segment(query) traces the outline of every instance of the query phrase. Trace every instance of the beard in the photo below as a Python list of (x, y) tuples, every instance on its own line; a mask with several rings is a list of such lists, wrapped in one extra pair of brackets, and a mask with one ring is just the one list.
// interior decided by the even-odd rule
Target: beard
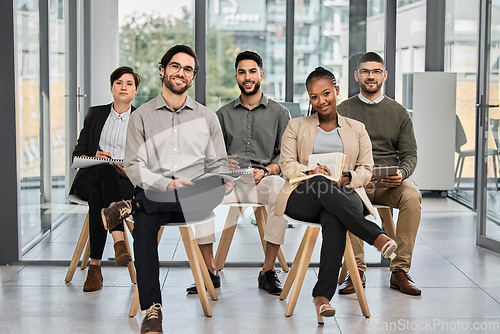
[[(177, 95), (181, 95), (185, 93), (190, 87), (190, 84), (186, 84), (186, 85), (180, 88), (177, 88), (171, 81), (165, 77), (163, 79), (163, 84), (173, 93)], [(169, 77), (172, 78), (174, 77)]]
[(255, 85), (253, 90), (249, 92), (246, 91), (244, 85), (242, 85), (238, 83), (239, 88), (242, 94), (245, 95), (250, 96), (256, 94), (259, 90), (261, 85), (260, 82), (255, 82)]
[(364, 83), (369, 82), (367, 81), (364, 82), (359, 84), (361, 90), (367, 93), (374, 93), (378, 92), (381, 88), (383, 83), (383, 81), (381, 82), (373, 81), (369, 81), (370, 82), (375, 82), (376, 84), (376, 86), (372, 88), (368, 88), (366, 84)]

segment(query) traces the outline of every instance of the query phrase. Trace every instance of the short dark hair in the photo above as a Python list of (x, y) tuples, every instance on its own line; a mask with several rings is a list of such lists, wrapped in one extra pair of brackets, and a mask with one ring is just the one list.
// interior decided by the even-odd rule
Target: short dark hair
[(263, 69), (263, 63), (262, 59), (257, 53), (253, 51), (248, 50), (239, 53), (236, 58), (235, 65), (235, 70), (237, 70), (239, 62), (243, 60), (251, 60), (255, 61), (261, 70)]
[(179, 53), (185, 53), (189, 55), (194, 58), (195, 64), (195, 75), (199, 68), (199, 63), (198, 58), (194, 50), (190, 47), (186, 45), (182, 45), (180, 44), (172, 47), (166, 52), (159, 63), (160, 64), (159, 68), (161, 71), (161, 68), (166, 68), (173, 56)]
[(383, 67), (384, 65), (384, 61), (382, 57), (376, 53), (374, 52), (367, 52), (364, 54), (358, 59), (357, 63), (357, 67), (359, 70), (361, 63), (370, 62), (377, 62), (382, 64)]
[(114, 82), (119, 79), (122, 75), (128, 73), (132, 74), (135, 83), (136, 89), (139, 87), (140, 82), (140, 78), (139, 74), (136, 73), (132, 67), (126, 66), (120, 66), (113, 71), (110, 76), (110, 83), (112, 87), (114, 83)]

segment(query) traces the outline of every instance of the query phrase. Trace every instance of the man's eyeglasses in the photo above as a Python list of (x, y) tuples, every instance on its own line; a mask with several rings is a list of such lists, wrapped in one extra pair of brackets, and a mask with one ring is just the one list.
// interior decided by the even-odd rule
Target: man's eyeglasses
[(181, 69), (182, 68), (184, 72), (187, 76), (193, 76), (196, 72), (194, 68), (190, 66), (181, 66), (179, 63), (175, 62), (170, 62), (168, 65), (169, 69), (174, 72), (179, 72)]
[(383, 69), (375, 69), (371, 70), (365, 69), (360, 69), (359, 71), (358, 69), (358, 74), (362, 76), (368, 76), (370, 74), (377, 75), (375, 76), (381, 75), (385, 72), (384, 71)]

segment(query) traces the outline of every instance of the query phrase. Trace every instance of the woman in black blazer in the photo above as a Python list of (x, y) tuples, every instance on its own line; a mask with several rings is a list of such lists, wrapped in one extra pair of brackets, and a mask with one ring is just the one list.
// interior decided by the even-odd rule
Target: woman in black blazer
[[(124, 159), (126, 132), (130, 114), (135, 108), (131, 104), (138, 90), (141, 78), (131, 67), (123, 66), (114, 70), (110, 76), (111, 92), (113, 96), (113, 104), (90, 107), (73, 153), (73, 157), (78, 156), (105, 158)], [(87, 292), (100, 290), (102, 286), (101, 260), (107, 236), (101, 217), (101, 209), (107, 207), (113, 202), (123, 199), (131, 199), (133, 195), (133, 186), (121, 165), (114, 163), (109, 163), (80, 169), (77, 173), (69, 193), (88, 202), (89, 208), (90, 256), (90, 264), (83, 290)], [(131, 261), (131, 257), (124, 242), (124, 229), (123, 223), (110, 231), (114, 241), (115, 265), (126, 265)]]

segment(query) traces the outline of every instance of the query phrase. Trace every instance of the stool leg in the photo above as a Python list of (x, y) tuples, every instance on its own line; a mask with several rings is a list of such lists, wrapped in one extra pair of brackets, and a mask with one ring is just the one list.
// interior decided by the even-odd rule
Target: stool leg
[[(137, 283), (136, 274), (135, 269), (134, 262), (132, 259), (127, 265), (129, 273), (130, 278), (132, 283), (135, 284)], [(127, 248), (127, 251), (130, 253), (128, 254), (132, 254), (130, 245), (126, 230), (124, 230), (124, 241)]]
[(239, 218), (242, 213), (242, 207), (230, 207), (222, 233), (219, 242), (215, 257), (214, 259), (216, 268), (218, 270), (223, 270), (227, 257), (228, 253), (233, 237), (237, 223)]
[[(302, 258), (306, 241), (305, 234), (304, 234), (293, 262), (291, 268), (284, 285), (281, 293), (279, 299), (282, 300), (286, 299), (295, 279), (300, 260)], [(306, 227), (306, 231), (307, 233), (307, 229)]]
[(395, 239), (396, 237), (396, 230), (395, 225), (390, 208), (386, 207), (379, 207), (381, 208), (377, 208), (379, 215), (381, 219), (383, 228), (384, 230), (391, 239)]
[(129, 317), (134, 317), (136, 316), (140, 305), (139, 296), (138, 286), (136, 286), (135, 291), (131, 305), (129, 312)]
[[(370, 317), (370, 313), (366, 299), (364, 290), (362, 286), (361, 278), (356, 274), (351, 274), (350, 276), (357, 296), (358, 302), (362, 311), (362, 313), (366, 318)], [(357, 266), (349, 236), (347, 233), (346, 238), (346, 245), (344, 255), (344, 262), (347, 266), (350, 273), (357, 273)]]
[(88, 238), (85, 249), (81, 264), (80, 268), (82, 269), (80, 270), (85, 270), (89, 261), (90, 257), (90, 238)]
[(89, 217), (88, 212), (83, 226), (73, 254), (72, 259), (65, 278), (65, 282), (70, 282), (72, 279), (80, 258), (88, 238), (89, 238)]
[(289, 316), (293, 315), (294, 309), (296, 305), (298, 298), (304, 279), (312, 254), (318, 234), (320, 230), (320, 227), (314, 227), (308, 226), (305, 233), (304, 237), (306, 240), (304, 247), (304, 251), (303, 256), (300, 260), (297, 271), (297, 275), (296, 280), (293, 286), (288, 304), (286, 310), (285, 315)]
[(211, 318), (212, 314), (205, 288), (203, 276), (200, 264), (194, 248), (194, 244), (192, 241), (195, 239), (192, 230), (190, 226), (179, 226), (179, 228), (183, 241), (196, 286), (205, 317), (206, 316)]
[[(265, 228), (267, 220), (268, 215), (266, 210), (264, 206), (254, 208), (254, 212), (257, 223), (258, 231), (259, 229), (259, 234), (263, 248), (265, 254), (265, 249), (266, 241), (264, 240)], [(289, 268), (282, 252), (281, 246), (278, 251), (277, 257), (281, 267), (284, 272), (289, 272)]]
[(218, 300), (218, 296), (217, 295), (212, 281), (209, 274), (208, 269), (204, 260), (200, 249), (195, 239), (192, 240), (193, 245), (193, 249), (200, 265), (200, 267), (204, 282), (210, 297), (213, 301)]

